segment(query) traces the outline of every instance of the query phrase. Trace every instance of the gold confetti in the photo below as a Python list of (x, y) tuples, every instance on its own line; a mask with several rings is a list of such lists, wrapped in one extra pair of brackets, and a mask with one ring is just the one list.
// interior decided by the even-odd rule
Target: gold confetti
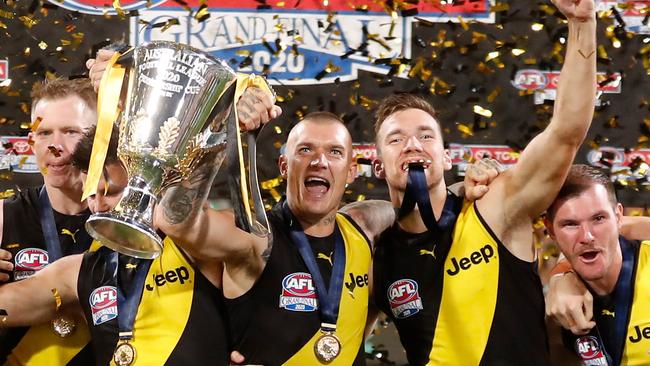
[(490, 103), (492, 103), (500, 93), (501, 91), (501, 87), (497, 87), (487, 96), (486, 100)]
[(38, 24), (38, 20), (32, 18), (27, 16), (21, 16), (19, 18), (28, 29), (31, 29), (34, 25)]
[(55, 300), (56, 312), (58, 312), (60, 308), (62, 303), (61, 296), (58, 290), (59, 289), (53, 288), (55, 289), (51, 289), (51, 291)]
[(112, 4), (112, 6), (115, 10), (117, 14), (120, 18), (124, 18), (126, 14), (125, 13), (121, 5), (120, 0), (114, 0)]
[(38, 45), (41, 50), (45, 50), (48, 46), (46, 42), (42, 41), (38, 44)]
[(490, 12), (501, 12), (509, 10), (509, 4), (506, 2), (501, 2), (490, 6)]
[[(41, 116), (37, 116), (34, 122), (31, 124), (29, 128), (30, 128), (32, 132), (35, 132), (38, 128), (43, 118)], [(22, 126), (21, 127), (22, 129)]]
[(276, 134), (280, 134), (282, 133), (282, 129), (280, 128), (281, 127), (276, 125), (274, 128), (274, 129), (276, 133)]
[(511, 50), (511, 53), (515, 56), (519, 56), (525, 53), (526, 51), (527, 50), (515, 48)]
[(493, 51), (488, 53), (485, 59), (486, 63), (488, 61), (490, 61), (499, 57), (500, 53), (499, 51)]
[(541, 31), (544, 27), (545, 26), (541, 23), (534, 23), (531, 25), (531, 29), (534, 31)]
[(463, 137), (473, 136), (473, 128), (468, 125), (462, 123), (458, 123), (457, 128), (462, 134), (463, 132)]
[(494, 114), (490, 110), (483, 108), (482, 107), (478, 105), (474, 105), (473, 109), (474, 113), (475, 113), (484, 117), (490, 118)]

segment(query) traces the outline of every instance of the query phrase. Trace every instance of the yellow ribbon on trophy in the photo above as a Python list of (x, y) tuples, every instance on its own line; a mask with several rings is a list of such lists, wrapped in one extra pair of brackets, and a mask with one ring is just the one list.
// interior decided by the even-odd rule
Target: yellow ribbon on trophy
[(248, 87), (256, 87), (273, 95), (273, 92), (265, 79), (259, 75), (238, 73), (237, 74), (236, 88), (234, 97), (235, 103), (235, 115), (237, 130), (237, 144), (241, 177), (241, 183), (240, 188), (247, 217), (251, 225), (253, 221), (250, 205), (248, 190), (248, 180), (246, 175), (245, 164), (243, 154), (243, 147), (241, 139), (241, 130), (239, 124), (239, 119), (236, 104), (245, 91)]
[(101, 177), (114, 122), (119, 114), (119, 102), (125, 71), (123, 66), (116, 63), (121, 54), (116, 51), (110, 59), (102, 76), (98, 92), (98, 101), (97, 105), (98, 119), (87, 175), (81, 200), (85, 199), (96, 192)]

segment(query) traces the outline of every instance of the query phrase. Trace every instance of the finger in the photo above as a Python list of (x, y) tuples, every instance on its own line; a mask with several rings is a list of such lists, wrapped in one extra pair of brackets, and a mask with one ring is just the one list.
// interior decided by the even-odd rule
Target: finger
[(282, 113), (282, 108), (276, 105), (275, 104), (272, 108), (272, 109), (270, 114), (272, 119), (278, 118)]
[(4, 249), (0, 249), (0, 260), (10, 260), (12, 256), (10, 252)]
[(571, 330), (574, 334), (583, 334), (586, 330), (590, 329), (589, 325), (590, 319), (586, 319), (583, 310), (582, 306), (578, 306), (569, 308), (571, 318), (572, 318), (573, 322)]
[(115, 55), (116, 51), (104, 49), (100, 49), (97, 53), (96, 57), (98, 61), (106, 61), (110, 60), (114, 53)]
[(90, 70), (94, 64), (95, 64), (96, 60), (91, 58), (92, 59), (88, 59), (85, 64), (87, 69)]
[(488, 186), (484, 185), (478, 185), (476, 186), (466, 190), (466, 198), (467, 196), (469, 200), (477, 200), (481, 198), (487, 193), (489, 189)]
[(491, 181), (498, 176), (499, 172), (498, 171), (490, 160), (492, 159), (483, 159), (478, 162), (479, 167), (483, 170), (484, 174), (488, 177), (488, 181)]
[(245, 360), (244, 356), (242, 355), (237, 351), (233, 351), (230, 355), (230, 361), (236, 364), (238, 364), (244, 362)]
[(4, 273), (0, 273), (0, 282), (8, 282), (10, 280), (10, 276), (8, 274)]
[(587, 291), (584, 296), (583, 299), (583, 311), (584, 315), (587, 320), (592, 320), (593, 318), (593, 298), (591, 294)]
[(9, 261), (0, 260), (0, 270), (5, 271), (13, 271), (14, 267), (13, 263)]

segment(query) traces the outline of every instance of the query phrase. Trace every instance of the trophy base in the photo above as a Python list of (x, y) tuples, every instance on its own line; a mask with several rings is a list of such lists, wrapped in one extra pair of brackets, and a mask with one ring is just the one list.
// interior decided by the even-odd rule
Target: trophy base
[(112, 215), (108, 213), (98, 213), (90, 216), (85, 225), (87, 232), (107, 247), (120, 253), (134, 257), (144, 259), (153, 259), (157, 257), (161, 254), (163, 247), (162, 240), (156, 232), (148, 226), (131, 219), (125, 218), (116, 218)]

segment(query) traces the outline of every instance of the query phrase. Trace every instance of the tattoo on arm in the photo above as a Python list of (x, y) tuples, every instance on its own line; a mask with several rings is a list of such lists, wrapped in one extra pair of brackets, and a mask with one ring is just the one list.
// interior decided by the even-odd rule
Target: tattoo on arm
[(267, 262), (270, 258), (271, 253), (273, 245), (273, 238), (271, 234), (268, 239), (267, 248), (262, 252), (261, 256), (264, 261)]

